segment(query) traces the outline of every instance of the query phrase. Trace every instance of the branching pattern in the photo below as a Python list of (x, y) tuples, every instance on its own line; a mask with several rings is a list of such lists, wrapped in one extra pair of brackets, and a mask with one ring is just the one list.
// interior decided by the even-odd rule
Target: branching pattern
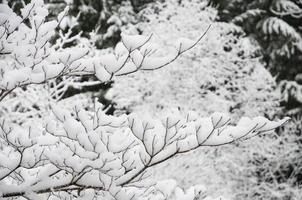
[[(161, 119), (154, 119), (134, 114), (117, 116), (106, 115), (101, 106), (96, 102), (93, 111), (87, 111), (78, 105), (74, 107), (72, 112), (58, 106), (52, 100), (49, 104), (52, 113), (46, 118), (42, 118), (45, 124), (42, 130), (33, 123), (29, 125), (13, 122), (5, 117), (0, 116), (0, 197), (12, 199), (18, 198), (25, 199), (116, 199), (120, 200), (143, 199), (150, 199), (153, 194), (157, 192), (162, 196), (156, 199), (168, 199), (169, 195), (158, 190), (158, 185), (149, 181), (147, 170), (152, 167), (169, 159), (176, 155), (185, 153), (203, 146), (220, 146), (248, 139), (262, 133), (270, 132), (285, 123), (289, 118), (277, 121), (271, 121), (263, 117), (249, 118), (242, 118), (236, 126), (232, 125), (229, 117), (221, 113), (214, 113), (209, 117), (203, 118), (192, 112), (183, 117), (175, 114), (166, 116)], [(0, 23), (0, 55), (2, 59), (0, 67), (0, 102), (18, 87), (30, 90), (29, 85), (48, 83), (54, 91), (52, 99), (60, 99), (66, 90), (68, 77), (88, 75), (94, 75), (102, 82), (110, 81), (114, 76), (122, 76), (142, 70), (153, 70), (161, 68), (176, 60), (180, 55), (194, 47), (205, 35), (210, 27), (195, 41), (187, 39), (181, 39), (175, 44), (176, 48), (167, 55), (163, 56), (154, 56), (157, 50), (152, 43), (152, 36), (137, 36), (122, 34), (122, 41), (115, 49), (115, 53), (100, 56), (96, 56), (84, 46), (64, 48), (64, 42), (75, 40), (80, 36), (71, 36), (69, 31), (65, 36), (61, 34), (62, 44), (54, 45), (50, 42), (68, 10), (68, 8), (58, 15), (56, 20), (46, 22), (47, 10), (42, 0), (35, 0), (25, 6), (21, 11), (21, 16), (16, 15), (5, 3), (0, 5), (1, 14)], [(185, 198), (190, 199), (203, 195), (193, 188), (186, 193), (179, 189), (175, 189), (175, 195), (181, 199)], [(56, 83), (55, 78), (61, 78), (62, 82)]]
[(29, 191), (39, 194), (54, 192), (92, 189), (102, 191), (106, 191), (117, 196), (129, 195), (129, 199), (137, 197), (137, 194), (128, 194), (126, 188), (131, 187), (151, 187), (143, 184), (147, 169), (164, 161), (176, 155), (188, 152), (202, 146), (218, 146), (228, 144), (240, 140), (246, 140), (259, 134), (271, 131), (285, 123), (288, 119), (275, 122), (260, 117), (252, 119), (242, 117), (237, 126), (228, 125), (231, 121), (225, 114), (215, 113), (209, 118), (201, 118), (192, 112), (185, 117), (177, 116), (167, 116), (161, 120), (151, 119), (143, 119), (134, 114), (116, 117), (105, 115), (100, 106), (96, 106), (95, 112), (91, 113), (75, 107), (73, 115), (56, 106), (52, 109), (56, 120), (49, 120), (45, 126), (45, 131), (41, 134), (34, 131), (32, 127), (27, 128), (11, 125), (2, 118), (1, 123), (1, 146), (3, 150), (1, 154), (0, 187), (3, 197), (26, 196)]
[[(52, 46), (50, 42), (55, 32), (68, 10), (68, 7), (59, 15), (57, 20), (45, 22), (48, 12), (43, 2), (38, 1), (34, 1), (22, 8), (22, 17), (18, 16), (6, 5), (1, 5), (1, 9), (5, 11), (0, 23), (0, 56), (7, 58), (1, 66), (0, 81), (0, 101), (3, 99), (17, 87), (25, 86), (31, 84), (40, 84), (59, 77), (66, 76), (94, 75), (102, 82), (110, 81), (114, 76), (120, 76), (130, 74), (140, 70), (153, 70), (161, 68), (176, 60), (180, 55), (194, 47), (204, 36), (211, 26), (195, 41), (185, 39), (176, 44), (176, 50), (168, 55), (163, 57), (155, 57), (151, 55), (157, 50), (146, 44), (150, 42), (152, 36), (134, 36), (122, 34), (122, 44), (119, 45), (119, 53), (103, 55), (96, 58), (86, 47), (78, 47), (62, 48), (63, 44)], [(68, 41), (76, 39), (76, 37), (68, 38)], [(29, 21), (29, 25), (24, 22)]]

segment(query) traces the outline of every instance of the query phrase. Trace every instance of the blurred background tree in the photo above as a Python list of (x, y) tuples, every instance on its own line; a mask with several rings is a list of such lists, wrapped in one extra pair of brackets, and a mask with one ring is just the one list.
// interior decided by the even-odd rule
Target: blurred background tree
[[(66, 5), (70, 5), (69, 20), (75, 20), (78, 22), (78, 26), (74, 28), (74, 33), (83, 32), (82, 36), (85, 37), (90, 38), (91, 32), (96, 32), (95, 44), (97, 48), (102, 49), (110, 47), (114, 47), (120, 40), (120, 35), (122, 26), (126, 26), (126, 24), (132, 23), (136, 23), (136, 20), (134, 18), (135, 13), (138, 12), (145, 7), (146, 4), (155, 1), (153, 0), (46, 0), (49, 6), (53, 16), (56, 16)], [(70, 25), (67, 22), (66, 26)]]
[(266, 66), (281, 84), (280, 85), (281, 92), (283, 96), (282, 104), (287, 111), (292, 111), (287, 114), (294, 114), (301, 113), (301, 109), (302, 103), (300, 94), (302, 85), (302, 21), (302, 0), (211, 0), (214, 5), (218, 6), (219, 20), (224, 21), (231, 22), (242, 27), (246, 33), (257, 41), (262, 48), (263, 61), (266, 63)]
[[(276, 198), (278, 199), (282, 196), (286, 199), (293, 199), (293, 193), (285, 186), (286, 184), (300, 186), (302, 181), (300, 155), (301, 151), (302, 93), (302, 0), (211, 0), (210, 2), (218, 8), (218, 21), (224, 21), (241, 26), (247, 35), (255, 40), (261, 48), (261, 52), (259, 52), (266, 67), (276, 79), (281, 97), (280, 101), (283, 112), (278, 114), (292, 116), (293, 120), (287, 127), (279, 131), (274, 138), (278, 140), (281, 139), (280, 142), (269, 142), (270, 147), (266, 149), (274, 149), (279, 155), (262, 150), (254, 153), (250, 160), (255, 168), (253, 172), (258, 174), (258, 183), (264, 182), (269, 184), (268, 188), (274, 188), (270, 193), (280, 197)], [(258, 188), (255, 192), (262, 196), (260, 191), (265, 189)]]

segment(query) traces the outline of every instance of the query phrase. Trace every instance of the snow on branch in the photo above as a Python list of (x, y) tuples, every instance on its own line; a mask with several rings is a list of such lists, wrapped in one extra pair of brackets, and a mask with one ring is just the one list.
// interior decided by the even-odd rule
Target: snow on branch
[(170, 115), (161, 119), (144, 118), (135, 114), (117, 116), (110, 116), (105, 114), (101, 107), (97, 105), (94, 112), (84, 111), (75, 106), (74, 113), (70, 113), (61, 108), (53, 106), (53, 112), (55, 119), (46, 122), (44, 132), (40, 133), (31, 127), (22, 127), (8, 122), (4, 119), (0, 120), (0, 146), (2, 150), (0, 154), (0, 193), (4, 198), (20, 196), (29, 197), (33, 195), (43, 195), (51, 192), (59, 195), (60, 192), (82, 191), (90, 189), (106, 192), (118, 199), (134, 199), (144, 194), (127, 192), (127, 188), (149, 188), (151, 183), (146, 182), (146, 169), (163, 162), (176, 155), (188, 152), (203, 146), (217, 146), (229, 144), (241, 140), (245, 140), (263, 133), (268, 133), (287, 122), (288, 118), (277, 121), (271, 121), (263, 117), (249, 118), (242, 118), (236, 126), (230, 124), (230, 119), (227, 115), (220, 113), (214, 113), (210, 117), (202, 118), (192, 112), (185, 116)]
[(62, 32), (59, 29), (60, 43), (53, 45), (51, 41), (59, 27), (59, 25), (68, 11), (68, 6), (63, 12), (59, 14), (57, 20), (47, 21), (48, 11), (43, 1), (35, 0), (25, 6), (21, 11), (21, 16), (19, 16), (9, 7), (5, 4), (0, 4), (1, 15), (0, 22), (0, 55), (1, 59), (0, 66), (0, 101), (15, 88), (32, 84), (39, 84), (44, 83), (49, 80), (64, 76), (94, 75), (102, 82), (110, 81), (115, 75), (120, 76), (129, 74), (141, 70), (154, 70), (166, 66), (175, 60), (182, 54), (195, 46), (205, 35), (210, 27), (206, 30), (202, 36), (195, 41), (187, 39), (181, 39), (176, 45), (176, 49), (168, 55), (160, 57), (151, 56), (158, 49), (152, 49), (150, 43), (152, 35), (148, 36), (122, 34), (122, 43), (118, 45), (122, 51), (111, 54), (99, 56), (94, 56), (89, 47), (75, 47), (63, 48), (64, 44), (77, 39), (81, 36), (77, 35), (69, 38), (71, 32), (66, 32), (66, 37), (62, 36)]
[[(108, 115), (102, 110), (102, 106), (96, 103), (94, 111), (85, 111), (78, 106), (74, 107), (72, 112), (56, 106), (51, 107), (52, 113), (46, 121), (43, 128), (34, 127), (34, 123), (29, 125), (10, 122), (4, 117), (0, 118), (0, 198), (7, 198), (22, 197), (26, 199), (49, 199), (53, 196), (57, 199), (64, 199), (64, 195), (80, 199), (92, 199), (96, 192), (106, 199), (151, 199), (148, 197), (158, 185), (149, 181), (147, 171), (151, 167), (166, 161), (176, 155), (185, 153), (203, 146), (219, 146), (248, 139), (263, 133), (268, 133), (287, 122), (288, 118), (277, 121), (271, 121), (263, 117), (249, 118), (242, 118), (237, 125), (232, 125), (229, 117), (221, 113), (215, 113), (209, 117), (203, 118), (192, 112), (183, 117), (175, 114), (168, 115), (160, 120), (134, 114), (117, 116)], [(69, 30), (66, 34), (59, 31), (59, 43), (53, 44), (53, 38), (69, 8), (58, 15), (57, 20), (47, 21), (48, 11), (42, 0), (35, 0), (23, 7), (20, 17), (4, 4), (0, 4), (0, 101), (15, 88), (32, 84), (40, 84), (64, 76), (71, 76), (94, 75), (102, 82), (110, 81), (114, 76), (122, 76), (141, 70), (153, 70), (161, 68), (176, 60), (179, 56), (197, 45), (209, 30), (210, 25), (206, 30), (196, 41), (184, 38), (177, 40), (175, 49), (165, 54), (158, 54), (158, 46), (152, 42), (152, 36), (132, 35), (121, 34), (122, 41), (117, 45), (113, 54), (95, 56), (88, 48), (79, 46), (64, 48), (64, 44), (79, 39), (80, 35), (73, 36)], [(57, 99), (61, 98), (68, 84), (65, 79), (60, 83), (52, 85)], [(177, 196), (194, 200), (195, 189), (188, 191), (177, 190)]]
[(302, 10), (295, 2), (288, 0), (275, 0), (277, 1), (273, 1), (272, 5), (269, 8), (270, 12), (274, 13), (273, 14), (281, 17), (289, 15), (292, 17), (297, 18), (301, 18), (302, 16)]

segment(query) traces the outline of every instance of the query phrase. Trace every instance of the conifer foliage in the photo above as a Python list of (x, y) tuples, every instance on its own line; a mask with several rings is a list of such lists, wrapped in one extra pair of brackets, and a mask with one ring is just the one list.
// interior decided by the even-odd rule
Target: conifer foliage
[[(302, 2), (299, 0), (252, 0), (245, 1), (241, 0), (228, 0), (224, 1), (220, 0), (212, 0), (212, 2), (219, 4), (220, 15), (222, 20), (230, 21), (243, 27), (247, 34), (248, 34), (255, 38), (262, 47), (263, 51), (264, 60), (272, 73), (276, 76), (279, 81), (284, 80), (297, 81), (296, 85), (291, 82), (282, 82), (282, 87), (280, 87), (282, 94), (291, 95), (292, 102), (284, 102), (287, 108), (291, 110), (292, 105), (296, 105), (295, 108), (300, 107), (302, 102), (300, 100), (301, 97), (297, 98), (298, 93), (293, 95), (292, 90), (289, 94), (284, 88), (295, 87), (295, 90), (300, 91), (301, 89), (301, 81), (300, 79), (302, 71), (302, 55)], [(288, 87), (284, 85), (288, 83)]]

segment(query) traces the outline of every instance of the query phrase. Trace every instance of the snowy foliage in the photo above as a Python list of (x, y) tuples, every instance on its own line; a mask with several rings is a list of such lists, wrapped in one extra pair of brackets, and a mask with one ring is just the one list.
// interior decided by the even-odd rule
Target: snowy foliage
[[(280, 109), (279, 105), (280, 95), (276, 90), (277, 84), (272, 76), (265, 67), (260, 58), (255, 57), (259, 48), (254, 44), (252, 39), (245, 36), (239, 27), (221, 22), (214, 22), (216, 15), (216, 10), (203, 5), (198, 1), (184, 1), (179, 5), (172, 1), (167, 1), (163, 4), (157, 4), (142, 13), (142, 18), (147, 21), (139, 24), (142, 30), (148, 32), (153, 31), (155, 36), (165, 43), (172, 46), (170, 42), (171, 38), (175, 40), (183, 35), (189, 35), (193, 38), (199, 33), (195, 32), (210, 23), (212, 27), (206, 36), (196, 48), (172, 64), (172, 68), (164, 68), (159, 71), (153, 71), (150, 79), (143, 71), (123, 78), (115, 82), (112, 89), (107, 93), (107, 97), (116, 102), (117, 113), (124, 112), (138, 112), (143, 114), (147, 112), (160, 116), (168, 110), (175, 108), (181, 112), (193, 110), (204, 116), (215, 111), (231, 112), (234, 119), (242, 115), (255, 116), (265, 114), (269, 116), (275, 115)], [(154, 177), (159, 180), (163, 178), (173, 178), (186, 187), (200, 183), (207, 185), (207, 190), (211, 193), (221, 194), (232, 199), (259, 199), (270, 196), (274, 199), (273, 191), (279, 191), (279, 196), (287, 196), (291, 190), (295, 193), (295, 199), (299, 199), (298, 193), (299, 189), (291, 188), (290, 184), (283, 190), (279, 184), (270, 184), (268, 179), (257, 178), (258, 166), (251, 162), (256, 154), (268, 160), (266, 166), (271, 167), (265, 176), (269, 176), (270, 170), (275, 171), (278, 167), (268, 162), (289, 162), (296, 157), (298, 153), (284, 159), (282, 152), (289, 151), (293, 152), (300, 147), (290, 142), (281, 143), (276, 141), (275, 135), (267, 135), (266, 137), (256, 138), (250, 142), (221, 147), (217, 149), (209, 148), (204, 148), (191, 153), (187, 156), (179, 156), (151, 170)], [(263, 150), (267, 143), (271, 143), (272, 151)], [(279, 141), (286, 140), (286, 136), (279, 139)], [(153, 9), (159, 13), (155, 17)], [(286, 130), (282, 135), (288, 135)], [(130, 86), (125, 90), (125, 85)]]
[[(80, 87), (88, 83), (77, 83), (77, 76), (94, 75), (101, 82), (107, 82), (115, 76), (127, 75), (141, 70), (146, 71), (159, 69), (175, 61), (182, 54), (197, 45), (207, 32), (209, 26), (204, 33), (198, 35), (196, 40), (184, 39), (174, 40), (174, 47), (164, 53), (152, 40), (152, 33), (148, 36), (121, 34), (122, 42), (116, 46), (114, 54), (103, 54), (98, 51), (88, 41), (80, 39), (80, 34), (73, 36), (70, 32), (64, 33), (58, 29), (69, 7), (58, 15), (56, 20), (47, 21), (48, 10), (42, 1), (36, 0), (24, 6), (20, 17), (5, 4), (1, 4), (0, 43), (1, 68), (0, 83), (0, 197), (10, 199), (120, 199), (153, 199), (166, 200), (170, 198), (193, 200), (197, 198), (214, 199), (203, 195), (204, 187), (194, 186), (184, 191), (173, 184), (159, 183), (155, 184), (148, 176), (147, 170), (179, 154), (183, 154), (205, 146), (209, 147), (220, 146), (246, 140), (265, 133), (270, 133), (287, 122), (288, 118), (275, 121), (271, 121), (263, 117), (242, 117), (235, 126), (227, 115), (216, 111), (208, 117), (201, 117), (195, 112), (189, 112), (184, 116), (178, 113), (166, 113), (156, 118), (148, 117), (147, 113), (115, 116), (105, 114), (102, 105), (95, 101), (90, 107), (86, 104), (92, 104), (89, 100), (78, 102), (71, 99), (64, 103), (63, 97), (69, 85)], [(64, 48), (64, 43), (72, 40), (83, 40), (78, 45)], [(22, 103), (18, 95), (30, 96)], [(53, 41), (55, 32), (59, 32), (59, 40)], [(3, 106), (11, 105), (8, 109)]]
[[(253, 4), (249, 7), (254, 7), (254, 9), (249, 9), (245, 12), (237, 16), (232, 20), (234, 23), (241, 24), (243, 27), (248, 26), (252, 26), (256, 25), (256, 29), (258, 32), (256, 33), (260, 40), (271, 41), (275, 38), (279, 38), (281, 44), (277, 45), (271, 42), (267, 48), (270, 49), (272, 58), (279, 56), (283, 56), (289, 58), (295, 54), (295, 51), (300, 51), (296, 48), (302, 40), (300, 32), (291, 24), (290, 25), (290, 20), (286, 21), (287, 20), (282, 18), (288, 15), (298, 19), (302, 17), (302, 8), (297, 4), (293, 1), (289, 0), (275, 0), (268, 3), (268, 1), (260, 3), (257, 5)], [(267, 11), (265, 6), (267, 3), (269, 8)], [(274, 13), (271, 16), (269, 12)], [(260, 38), (264, 36), (264, 38)]]
[[(192, 113), (184, 117), (174, 115), (165, 117), (161, 120), (145, 119), (134, 114), (128, 116), (124, 115), (117, 117), (105, 115), (97, 104), (94, 113), (88, 113), (75, 107), (73, 117), (63, 109), (54, 106), (52, 110), (57, 120), (49, 120), (45, 125), (45, 132), (36, 132), (33, 127), (22, 127), (15, 125), (10, 125), (5, 119), (1, 119), (1, 144), (2, 148), (1, 171), (1, 190), (3, 197), (26, 196), (32, 193), (44, 193), (60, 191), (78, 190), (82, 188), (91, 188), (106, 191), (117, 198), (122, 197), (126, 198), (125, 187), (144, 187), (143, 181), (145, 170), (172, 157), (177, 154), (188, 152), (201, 146), (218, 146), (253, 137), (261, 133), (270, 132), (287, 121), (287, 119), (275, 122), (260, 117), (252, 119), (242, 117), (237, 126), (228, 125), (230, 119), (222, 113), (214, 113), (210, 118), (199, 118), (196, 114)], [(129, 198), (141, 194), (129, 194)], [(150, 186), (146, 183), (145, 187)]]
[(42, 2), (37, 1), (26, 5), (22, 10), (22, 16), (16, 15), (6, 4), (1, 4), (2, 15), (1, 22), (1, 57), (6, 58), (1, 61), (1, 79), (0, 83), (1, 91), (1, 100), (11, 91), (17, 87), (32, 84), (38, 84), (65, 74), (69, 71), (71, 71), (70, 66), (71, 64), (82, 57), (87, 54), (87, 50), (81, 51), (81, 49), (74, 51), (67, 49), (63, 52), (51, 45), (50, 41), (55, 32), (55, 30), (67, 11), (67, 9), (58, 15), (58, 19), (56, 20), (45, 22), (47, 14), (48, 16), (48, 11)]
[[(197, 42), (205, 35), (203, 35), (194, 42), (184, 48), (184, 44), (180, 43), (176, 47), (169, 55), (161, 57), (154, 57), (150, 55), (154, 49), (140, 48), (147, 44), (153, 35), (147, 36), (133, 36), (122, 34), (122, 41), (124, 43), (119, 46), (120, 54), (109, 54), (96, 57), (90, 54), (87, 46), (82, 47), (58, 48), (51, 46), (50, 41), (58, 25), (62, 20), (68, 9), (59, 14), (57, 20), (45, 22), (48, 12), (43, 3), (38, 2), (27, 4), (22, 10), (22, 17), (18, 16), (6, 5), (2, 4), (3, 15), (1, 24), (1, 55), (6, 58), (1, 65), (0, 99), (3, 99), (9, 92), (18, 87), (30, 84), (39, 84), (51, 79), (57, 78), (62, 76), (81, 75), (95, 75), (102, 83), (111, 80), (114, 75), (120, 76), (142, 70), (152, 70), (157, 69), (169, 64), (176, 59), (182, 54), (197, 44)], [(30, 26), (24, 22), (29, 19)]]
[[(216, 164), (218, 165), (216, 166), (225, 165), (225, 170), (222, 176), (226, 179), (234, 179), (234, 184), (238, 189), (234, 196), (238, 199), (265, 199), (269, 200), (278, 199), (289, 199), (298, 200), (302, 197), (300, 192), (302, 188), (301, 181), (301, 122), (301, 118), (292, 120), (278, 133), (269, 134), (268, 137), (262, 137), (260, 141), (258, 140), (252, 141), (254, 147), (248, 149), (243, 147), (236, 149), (231, 152), (227, 153), (222, 152), (223, 160)], [(233, 156), (235, 155), (245, 155), (245, 159), (241, 159), (239, 156)], [(229, 173), (228, 172), (229, 169), (233, 169)]]
[[(254, 1), (232, 0), (220, 1), (222, 0), (213, 0), (211, 1), (219, 4), (220, 16), (222, 20), (230, 21), (242, 27), (246, 33), (257, 40), (262, 48), (263, 58), (268, 68), (274, 76), (276, 76), (278, 81), (283, 81), (283, 86), (285, 80), (293, 81), (297, 75), (302, 72), (301, 64), (302, 40), (302, 34), (301, 30), (302, 20), (302, 2), (299, 0), (272, 0)], [(301, 104), (295, 104), (295, 108), (301, 107)], [(291, 98), (295, 98), (298, 94), (294, 94)], [(286, 107), (292, 107), (289, 103)], [(297, 85), (301, 85), (300, 81)], [(290, 81), (288, 84), (291, 85)]]
[[(279, 85), (279, 89), (282, 95), (282, 99), (281, 100), (286, 107), (287, 113), (289, 115), (298, 116), (302, 114), (302, 112), (301, 107), (297, 106), (294, 106), (297, 105), (298, 103), (298, 105), (302, 104), (302, 86), (296, 82), (294, 81), (281, 81)], [(293, 106), (290, 105), (294, 105)]]
[[(190, 52), (177, 61), (172, 64), (173, 66), (169, 68), (164, 68), (158, 71), (151, 72), (153, 78), (147, 78), (146, 73), (142, 72), (136, 73), (120, 79), (114, 83), (113, 88), (108, 92), (106, 97), (117, 103), (116, 107), (118, 112), (133, 111), (142, 113), (146, 111), (159, 115), (167, 110), (176, 108), (184, 112), (193, 110), (203, 115), (209, 114), (215, 111), (230, 112), (237, 118), (242, 115), (255, 116), (265, 113), (271, 116), (278, 105), (279, 94), (274, 91), (276, 84), (273, 78), (254, 54), (258, 49), (249, 38), (242, 36), (243, 32), (239, 27), (224, 23), (214, 22), (216, 15), (215, 9), (207, 7), (203, 4), (191, 2), (183, 2), (181, 6), (169, 1), (162, 5), (156, 5), (156, 10), (160, 10), (159, 16), (154, 17), (152, 10), (145, 10), (141, 15), (148, 22), (140, 23), (139, 27), (147, 33), (154, 32), (154, 37), (173, 49), (172, 41), (185, 35), (195, 38), (199, 34), (196, 30), (201, 30), (209, 24), (212, 24), (211, 29), (194, 51)], [(164, 51), (155, 53), (162, 53), (169, 52), (169, 47)], [(129, 86), (126, 91), (124, 88), (125, 85)], [(192, 19), (193, 14), (197, 22)]]

